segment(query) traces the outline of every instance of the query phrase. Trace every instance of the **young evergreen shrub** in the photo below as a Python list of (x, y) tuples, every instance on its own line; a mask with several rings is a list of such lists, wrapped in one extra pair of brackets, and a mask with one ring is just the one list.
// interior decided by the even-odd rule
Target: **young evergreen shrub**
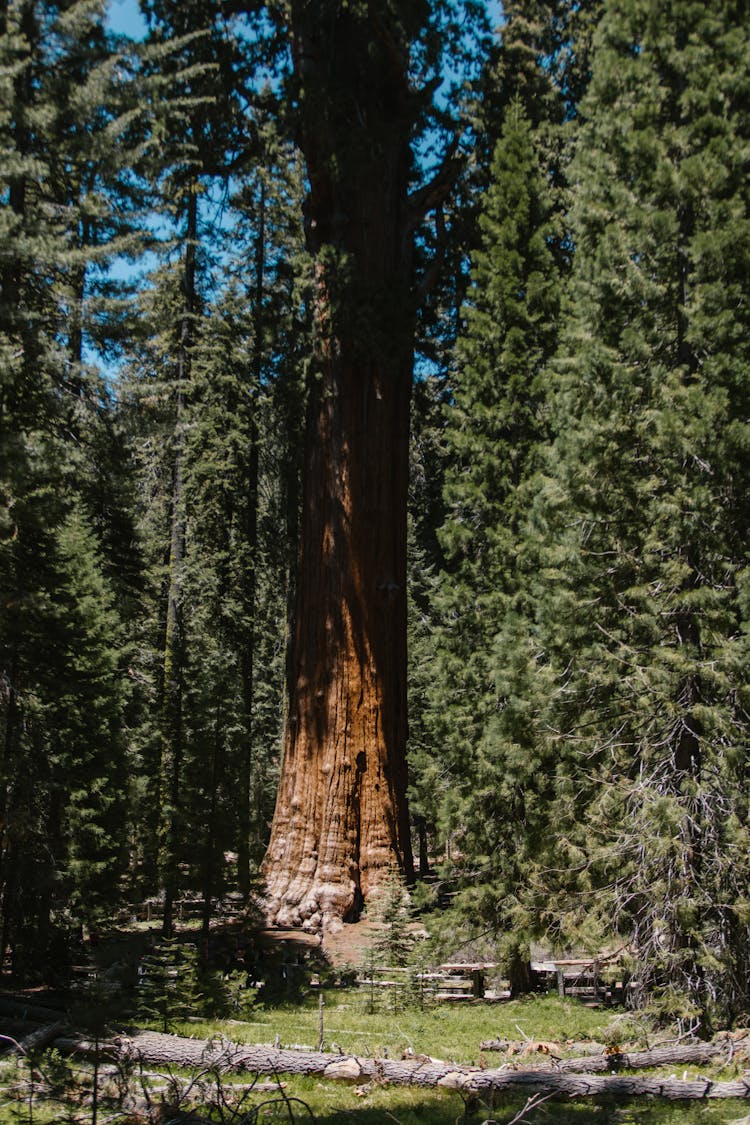
[(361, 968), (362, 975), (366, 982), (366, 998), (364, 1007), (367, 1014), (372, 1015), (378, 1010), (381, 996), (376, 979), (377, 971), (382, 965), (382, 957), (373, 944), (365, 953)]
[(197, 948), (191, 944), (181, 944), (179, 938), (163, 938), (152, 952), (143, 958), (140, 973), (138, 1010), (142, 1017), (159, 1022), (166, 1033), (175, 1022), (194, 1014), (201, 1009), (203, 994), (201, 989), (199, 956)]
[[(374, 936), (362, 962), (361, 973), (368, 980), (366, 1010), (370, 1015), (383, 1005), (395, 1012), (420, 1001), (416, 969), (408, 976), (401, 972), (388, 972), (389, 968), (402, 969), (410, 964), (416, 941), (411, 923), (412, 913), (410, 895), (399, 872), (392, 870), (379, 886), (370, 910), (376, 927)], [(383, 982), (382, 987), (376, 978)]]
[(374, 906), (374, 919), (379, 926), (373, 945), (376, 952), (380, 954), (383, 960), (398, 966), (406, 965), (415, 940), (410, 928), (411, 914), (409, 893), (400, 874), (391, 870), (379, 887)]

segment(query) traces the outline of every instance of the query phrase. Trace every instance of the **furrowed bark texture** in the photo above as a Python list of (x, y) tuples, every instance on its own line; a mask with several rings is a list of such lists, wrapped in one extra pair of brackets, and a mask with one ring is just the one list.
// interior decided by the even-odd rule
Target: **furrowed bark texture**
[[(722, 1058), (727, 1059), (730, 1054), (727, 1043), (695, 1042), (635, 1052), (615, 1050), (608, 1052), (600, 1050), (594, 1054), (577, 1057), (562, 1058), (554, 1057), (555, 1068), (561, 1072), (574, 1073), (614, 1073), (626, 1070), (653, 1068), (664, 1066), (706, 1064)], [(480, 1042), (480, 1051), (505, 1051), (509, 1045), (496, 1040)]]
[(411, 246), (407, 210), (413, 101), (407, 82), (409, 31), (384, 1), (365, 5), (310, 4), (292, 3), (293, 48), (300, 95), (300, 143), (306, 159), (311, 190), (306, 209), (308, 245), (315, 257), (316, 288), (314, 366), (309, 396), (293, 673), (282, 773), (264, 870), (271, 921), (314, 929), (354, 918), (384, 873), (397, 867), (409, 881), (413, 875), (406, 801), (406, 522), (409, 412), (414, 328)]
[(99, 1052), (112, 1057), (125, 1057), (151, 1065), (206, 1069), (216, 1066), (224, 1072), (243, 1071), (259, 1074), (319, 1075), (329, 1080), (360, 1082), (373, 1080), (400, 1085), (450, 1088), (467, 1092), (520, 1091), (530, 1095), (545, 1094), (560, 1098), (623, 1098), (653, 1096), (678, 1100), (698, 1100), (722, 1098), (750, 1098), (750, 1081), (744, 1078), (716, 1082), (708, 1078), (679, 1079), (674, 1076), (639, 1076), (616, 1074), (601, 1075), (564, 1073), (548, 1066), (514, 1070), (509, 1068), (483, 1069), (459, 1065), (436, 1059), (399, 1060), (287, 1050), (258, 1046), (190, 1040), (153, 1032), (137, 1032), (133, 1036), (98, 1045), (78, 1039), (56, 1039), (53, 1046), (63, 1053), (87, 1057)]

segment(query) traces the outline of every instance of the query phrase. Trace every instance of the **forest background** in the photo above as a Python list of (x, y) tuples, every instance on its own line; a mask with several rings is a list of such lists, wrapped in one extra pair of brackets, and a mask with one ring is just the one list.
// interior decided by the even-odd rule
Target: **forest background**
[[(495, 37), (484, 4), (457, 1), (420, 7), (409, 78), (421, 96), (415, 187), (453, 150), (463, 158), (454, 189), (416, 230), (416, 268), (429, 283), (418, 319), (411, 423), (409, 543), (409, 800), (420, 877), (438, 869), (478, 927), (496, 932), (509, 963), (537, 936), (557, 946), (628, 947), (640, 993), (666, 1015), (709, 1024), (736, 1020), (750, 1012), (750, 867), (747, 746), (749, 423), (748, 4), (686, 0), (513, 0)], [(197, 0), (145, 0), (143, 40), (112, 33), (100, 0), (6, 0), (0, 7), (0, 815), (0, 942), (17, 980), (51, 972), (79, 926), (96, 927), (120, 905), (162, 894), (167, 930), (175, 898), (189, 891), (209, 905), (228, 888), (250, 898), (272, 818), (288, 682), (314, 290), (304, 227), (306, 183), (296, 139), (284, 7)]]

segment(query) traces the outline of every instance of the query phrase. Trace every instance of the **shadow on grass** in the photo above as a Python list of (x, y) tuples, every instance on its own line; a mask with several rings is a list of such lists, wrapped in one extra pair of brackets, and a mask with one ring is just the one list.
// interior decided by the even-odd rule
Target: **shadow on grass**
[[(490, 1121), (498, 1125), (505, 1125), (514, 1120), (526, 1105), (525, 1099), (506, 1100), (491, 1107), (474, 1100), (463, 1102), (459, 1097), (430, 1098), (421, 1103), (407, 1102), (395, 1095), (381, 1101), (377, 1106), (359, 1105), (316, 1113), (315, 1125), (384, 1125), (387, 1121), (399, 1125), (476, 1125)], [(544, 1103), (533, 1107), (520, 1119), (531, 1125), (599, 1125), (620, 1119), (611, 1116), (611, 1107), (595, 1106), (576, 1107), (562, 1106), (558, 1103)], [(305, 1119), (304, 1113), (296, 1120), (301, 1124)]]
[[(475, 1101), (464, 1103), (457, 1097), (427, 1098), (423, 1102), (405, 1101), (394, 1093), (386, 1101), (382, 1100), (378, 1106), (359, 1105), (316, 1113), (314, 1120), (317, 1125), (383, 1125), (387, 1122), (402, 1125), (477, 1125), (490, 1122), (494, 1125), (508, 1125), (516, 1119), (527, 1125), (727, 1125), (738, 1120), (738, 1107), (727, 1103), (661, 1102), (650, 1100), (598, 1104), (584, 1103), (566, 1103), (550, 1100), (529, 1107), (527, 1113), (523, 1112), (527, 1104), (526, 1099), (498, 1099), (494, 1106)], [(300, 1124), (307, 1119), (302, 1115), (296, 1120)]]

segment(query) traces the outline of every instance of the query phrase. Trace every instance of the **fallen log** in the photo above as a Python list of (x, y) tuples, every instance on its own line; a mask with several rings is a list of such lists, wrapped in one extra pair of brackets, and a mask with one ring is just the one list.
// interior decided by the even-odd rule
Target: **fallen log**
[(40, 1023), (33, 1021), (16, 1019), (0, 1016), (0, 1032), (9, 1039), (11, 1038), (17, 1041), (21, 1040), (38, 1029)]
[(9, 1043), (11, 1053), (27, 1055), (40, 1048), (47, 1046), (67, 1028), (67, 1024), (62, 1021), (54, 1021), (56, 1022), (36, 1028), (18, 1041), (12, 1037), (0, 1034), (0, 1041)]
[(557, 1055), (554, 1044), (544, 1043), (537, 1044), (533, 1041), (529, 1044), (511, 1042), (500, 1040), (490, 1040), (480, 1043), (480, 1051), (499, 1051), (512, 1056), (527, 1057), (537, 1052), (555, 1059), (555, 1068), (561, 1072), (601, 1073), (679, 1065), (704, 1065), (715, 1059), (727, 1059), (729, 1055), (726, 1042), (697, 1042), (686, 1044), (678, 1044), (641, 1051), (627, 1051), (616, 1048), (603, 1050), (591, 1055), (564, 1058)]
[(750, 1098), (750, 1081), (741, 1078), (731, 1081), (715, 1081), (708, 1078), (681, 1080), (674, 1077), (574, 1074), (549, 1066), (520, 1070), (507, 1067), (488, 1069), (459, 1065), (435, 1059), (401, 1060), (297, 1051), (258, 1045), (186, 1039), (155, 1032), (137, 1032), (97, 1045), (82, 1039), (66, 1037), (55, 1040), (54, 1045), (60, 1052), (91, 1058), (98, 1051), (114, 1057), (129, 1058), (153, 1065), (206, 1069), (215, 1066), (225, 1071), (247, 1071), (260, 1074), (316, 1075), (326, 1079), (359, 1082), (369, 1080), (392, 1084), (450, 1088), (466, 1092), (515, 1091), (564, 1098), (624, 1098), (654, 1096), (678, 1100), (700, 1100), (722, 1098)]
[(725, 1045), (713, 1043), (693, 1043), (689, 1044), (676, 1044), (671, 1046), (636, 1052), (613, 1050), (607, 1051), (603, 1055), (578, 1058), (561, 1059), (557, 1065), (564, 1072), (607, 1072), (612, 1073), (626, 1070), (647, 1069), (665, 1066), (694, 1065), (705, 1065), (714, 1060), (726, 1059), (728, 1055)]

